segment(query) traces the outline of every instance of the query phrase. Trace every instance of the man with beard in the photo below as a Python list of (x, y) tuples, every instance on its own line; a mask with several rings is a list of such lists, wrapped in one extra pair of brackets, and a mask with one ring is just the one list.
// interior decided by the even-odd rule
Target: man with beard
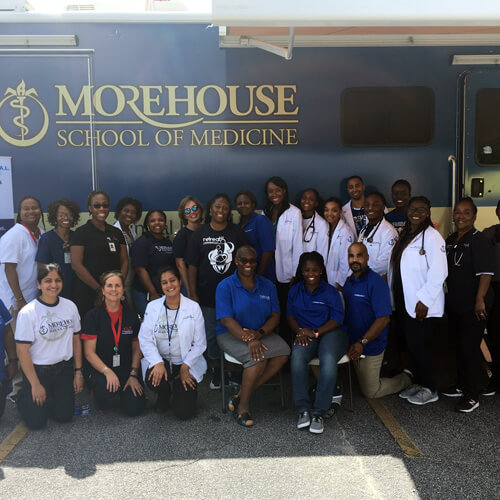
[(342, 217), (351, 229), (354, 234), (358, 235), (367, 223), (368, 219), (366, 218), (364, 206), (365, 200), (365, 188), (364, 183), (361, 177), (357, 175), (353, 175), (347, 179), (347, 190), (350, 200), (342, 208)]
[(362, 393), (368, 398), (378, 398), (386, 395), (400, 392), (411, 384), (412, 380), (409, 373), (403, 372), (391, 378), (380, 378), (380, 372), (387, 343), (388, 327), (392, 311), (389, 287), (384, 279), (368, 267), (369, 256), (367, 249), (363, 243), (355, 242), (348, 248), (348, 261), (352, 274), (345, 283), (343, 290), (343, 294), (345, 302), (345, 313), (344, 324), (348, 331), (350, 346), (347, 355), (353, 362)]

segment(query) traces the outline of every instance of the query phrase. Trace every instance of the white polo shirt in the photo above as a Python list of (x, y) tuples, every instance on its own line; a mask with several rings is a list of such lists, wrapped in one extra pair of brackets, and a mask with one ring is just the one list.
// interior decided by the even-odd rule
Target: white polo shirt
[[(8, 309), (16, 307), (16, 302), (14, 294), (9, 286), (5, 272), (5, 263), (13, 263), (17, 264), (16, 272), (17, 271), (19, 283), (24, 298), (28, 303), (37, 296), (37, 286), (36, 282), (37, 272), (37, 265), (35, 261), (38, 246), (33, 239), (28, 229), (21, 224), (17, 223), (8, 231), (4, 234), (0, 240), (0, 297)], [(44, 233), (40, 228), (40, 235)]]
[(39, 299), (33, 300), (21, 309), (17, 318), (15, 336), (16, 343), (24, 343), (31, 344), (30, 355), (34, 365), (51, 365), (73, 358), (73, 335), (79, 334), (81, 329), (80, 318), (75, 303), (59, 296), (57, 303), (53, 305), (45, 304)]

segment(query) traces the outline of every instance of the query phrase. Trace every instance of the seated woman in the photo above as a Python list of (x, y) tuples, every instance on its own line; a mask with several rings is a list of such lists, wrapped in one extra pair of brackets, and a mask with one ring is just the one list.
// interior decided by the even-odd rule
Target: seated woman
[[(296, 336), (292, 349), (291, 364), (291, 373), (294, 403), (299, 413), (297, 428), (309, 427), (310, 433), (323, 433), (323, 417), (330, 407), (337, 377), (337, 363), (347, 351), (349, 343), (347, 333), (340, 328), (344, 318), (344, 311), (339, 292), (328, 283), (323, 257), (318, 252), (308, 252), (301, 255), (293, 286), (288, 294), (287, 315), (289, 324), (292, 331)], [(315, 356), (320, 359), (320, 368), (314, 403), (311, 402), (308, 392), (308, 364)]]
[[(172, 393), (172, 404), (174, 415), (183, 420), (193, 417), (196, 411), (197, 387), (207, 370), (207, 364), (203, 354), (207, 347), (203, 315), (199, 305), (181, 294), (181, 283), (179, 271), (174, 267), (163, 267), (158, 274), (164, 296), (149, 303), (146, 309), (146, 314), (139, 333), (140, 346), (148, 365), (146, 376), (146, 383), (150, 389), (158, 394), (156, 408), (160, 411), (167, 411)], [(173, 381), (173, 392), (169, 385)]]
[(144, 406), (143, 390), (142, 383), (138, 380), (141, 355), (137, 337), (140, 325), (139, 319), (136, 313), (123, 302), (125, 291), (125, 285), (123, 275), (117, 271), (112, 271), (104, 274), (100, 279), (103, 301), (102, 305), (94, 308), (88, 312), (84, 320), (82, 338), (84, 342), (84, 353), (87, 360), (91, 364), (89, 385), (94, 391), (95, 402), (98, 410), (107, 410), (111, 407), (114, 396), (119, 393), (122, 411), (129, 416), (136, 416), (141, 412)]
[(252, 392), (275, 375), (287, 361), (290, 351), (285, 341), (272, 331), (279, 325), (280, 313), (279, 304), (275, 285), (265, 278), (256, 274), (257, 258), (256, 250), (246, 245), (239, 248), (236, 253), (235, 262), (237, 269), (233, 275), (223, 280), (218, 286), (216, 292), (217, 341), (220, 348), (239, 361), (244, 367), (240, 390), (229, 402), (228, 407), (234, 414), (237, 423), (245, 427), (251, 427), (255, 423), (249, 413), (249, 402)]
[(72, 419), (74, 408), (74, 394), (83, 390), (82, 361), (80, 334), (80, 318), (75, 304), (69, 300), (58, 296), (63, 287), (63, 272), (57, 264), (47, 264), (40, 266), (37, 277), (37, 285), (41, 295), (23, 307), (18, 315), (15, 334), (18, 355), (23, 375), (23, 382), (18, 401), (18, 407), (24, 422), (30, 429), (42, 429), (46, 424), (49, 416), (58, 422), (66, 422)]

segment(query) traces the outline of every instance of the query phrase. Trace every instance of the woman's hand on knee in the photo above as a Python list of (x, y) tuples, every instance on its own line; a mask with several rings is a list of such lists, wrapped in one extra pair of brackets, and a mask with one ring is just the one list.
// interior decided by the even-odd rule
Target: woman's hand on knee
[(192, 374), (190, 372), (190, 367), (186, 364), (182, 364), (180, 370), (180, 374), (176, 377), (180, 379), (185, 391), (192, 389), (192, 390), (196, 389), (196, 381)]
[(268, 350), (268, 348), (259, 340), (252, 340), (252, 341), (248, 343), (249, 348), (250, 352), (250, 356), (253, 361), (260, 361), (264, 359), (264, 355), (266, 350)]
[(46, 391), (44, 387), (41, 383), (39, 383), (32, 386), (32, 398), (34, 403), (38, 406), (42, 406), (46, 401)]
[(153, 367), (149, 375), (148, 380), (150, 380), (153, 386), (154, 387), (158, 387), (163, 379), (166, 381), (168, 380), (168, 377), (164, 362), (159, 362)]

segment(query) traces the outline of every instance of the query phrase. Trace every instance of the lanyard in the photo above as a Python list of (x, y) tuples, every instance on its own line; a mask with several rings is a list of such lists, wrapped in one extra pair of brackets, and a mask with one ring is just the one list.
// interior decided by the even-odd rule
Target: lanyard
[(166, 316), (167, 328), (167, 332), (169, 344), (169, 352), (170, 350), (171, 340), (173, 333), (174, 328), (176, 328), (176, 324), (177, 318), (179, 312), (180, 306), (180, 304), (176, 311), (176, 312), (172, 326), (170, 326), (169, 321), (168, 314), (168, 310), (169, 310), (166, 304), (164, 304), (165, 308)]
[(28, 226), (23, 223), (20, 224), (27, 229), (36, 247), (38, 247), (38, 241), (34, 234)]
[[(115, 346), (113, 349), (115, 353), (117, 353), (122, 329), (122, 325), (123, 309), (122, 305), (120, 303), (119, 316), (118, 325), (118, 329), (116, 329), (116, 325), (115, 325), (112, 320), (111, 325), (111, 326), (114, 338)], [(110, 316), (111, 319), (111, 317), (110, 313), (106, 307), (106, 310)]]

